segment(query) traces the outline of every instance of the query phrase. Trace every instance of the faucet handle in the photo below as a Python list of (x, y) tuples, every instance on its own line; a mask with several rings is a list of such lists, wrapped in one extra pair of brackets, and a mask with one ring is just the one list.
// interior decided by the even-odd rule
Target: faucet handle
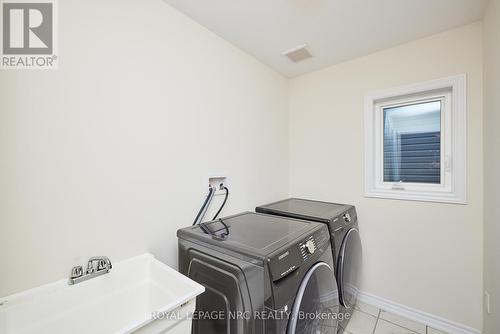
[(108, 266), (106, 261), (105, 259), (101, 259), (97, 261), (97, 269), (98, 271), (101, 270), (107, 269)]
[(76, 266), (72, 268), (71, 273), (71, 278), (77, 278), (83, 276), (83, 267), (81, 266)]
[[(98, 256), (94, 257), (91, 257), (88, 262), (87, 270), (87, 274), (93, 273), (99, 271), (112, 269), (112, 266), (111, 262), (108, 257), (104, 256)], [(96, 265), (93, 264), (96, 263)]]
[(91, 274), (95, 272), (96, 270), (96, 268), (94, 266), (93, 261), (88, 261), (87, 265), (86, 274)]

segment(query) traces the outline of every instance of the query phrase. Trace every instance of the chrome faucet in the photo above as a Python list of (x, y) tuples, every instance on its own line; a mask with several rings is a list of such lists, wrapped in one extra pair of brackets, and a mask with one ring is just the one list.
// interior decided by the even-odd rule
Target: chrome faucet
[(68, 284), (71, 285), (76, 284), (101, 275), (108, 273), (112, 267), (112, 264), (108, 257), (104, 256), (96, 256), (89, 259), (87, 264), (87, 268), (84, 275), (83, 266), (76, 266), (72, 268), (71, 273)]

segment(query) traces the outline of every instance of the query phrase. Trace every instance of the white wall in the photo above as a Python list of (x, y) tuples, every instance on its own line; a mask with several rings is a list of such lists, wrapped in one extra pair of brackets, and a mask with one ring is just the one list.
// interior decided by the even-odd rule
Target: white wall
[(484, 138), (484, 169), (485, 187), (484, 191), (485, 227), (484, 231), (485, 241), (484, 245), (485, 261), (484, 286), (491, 296), (491, 314), (485, 313), (485, 334), (500, 334), (500, 262), (499, 258), (500, 252), (500, 208), (499, 204), (500, 192), (500, 178), (498, 174), (500, 167), (500, 138), (499, 134), (500, 118), (500, 0), (491, 0), (484, 19)]
[(229, 176), (232, 194), (225, 214), (254, 209), (256, 204), (283, 198), (287, 193), (287, 143), (286, 80), (241, 51), (185, 17), (160, 0), (135, 1), (131, 0), (85, 1), (59, 0), (59, 69), (54, 71), (1, 71), (0, 80), (0, 296), (55, 280), (67, 277), (72, 266), (83, 263), (90, 255), (106, 254), (115, 262), (149, 250), (172, 266), (177, 264), (176, 229), (190, 225), (203, 199), (206, 175), (223, 172)]
[[(482, 182), (482, 45), (481, 24), (477, 23), (409, 43), (293, 79), (289, 86), (290, 156), (290, 195), (356, 204), (359, 213), (360, 227), (364, 249), (364, 260), (362, 290), (369, 293), (479, 329), (482, 327), (482, 248), (483, 228), (482, 209), (483, 189)], [(444, 204), (364, 198), (363, 193), (363, 99), (368, 92), (459, 74), (466, 73), (468, 80), (468, 205)]]

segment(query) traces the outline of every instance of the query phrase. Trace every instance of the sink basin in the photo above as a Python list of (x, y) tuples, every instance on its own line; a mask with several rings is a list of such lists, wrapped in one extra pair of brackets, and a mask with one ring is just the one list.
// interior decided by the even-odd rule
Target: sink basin
[(94, 334), (127, 333), (137, 332), (144, 333), (158, 333), (169, 332), (167, 328), (173, 328), (175, 333), (190, 333), (190, 321), (186, 319), (188, 314), (194, 311), (196, 296), (204, 292), (204, 287), (157, 260), (150, 253), (115, 263), (110, 273), (70, 286), (66, 279), (5, 297), (0, 298), (0, 333), (5, 334), (21, 333), (25, 334), (90, 333)]

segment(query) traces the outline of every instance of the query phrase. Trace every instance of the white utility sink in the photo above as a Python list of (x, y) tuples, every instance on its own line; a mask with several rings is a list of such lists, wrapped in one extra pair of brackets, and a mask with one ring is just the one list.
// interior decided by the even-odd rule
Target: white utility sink
[[(71, 286), (66, 279), (6, 297), (0, 299), (0, 333), (5, 334), (21, 333), (26, 334), (69, 334), (89, 333), (94, 334), (133, 333), (190, 333), (191, 321), (186, 319), (188, 314), (194, 311), (196, 295), (202, 294), (205, 288), (157, 260), (150, 254), (144, 254), (115, 264), (109, 273)], [(169, 312), (163, 315), (152, 317), (159, 312)]]

